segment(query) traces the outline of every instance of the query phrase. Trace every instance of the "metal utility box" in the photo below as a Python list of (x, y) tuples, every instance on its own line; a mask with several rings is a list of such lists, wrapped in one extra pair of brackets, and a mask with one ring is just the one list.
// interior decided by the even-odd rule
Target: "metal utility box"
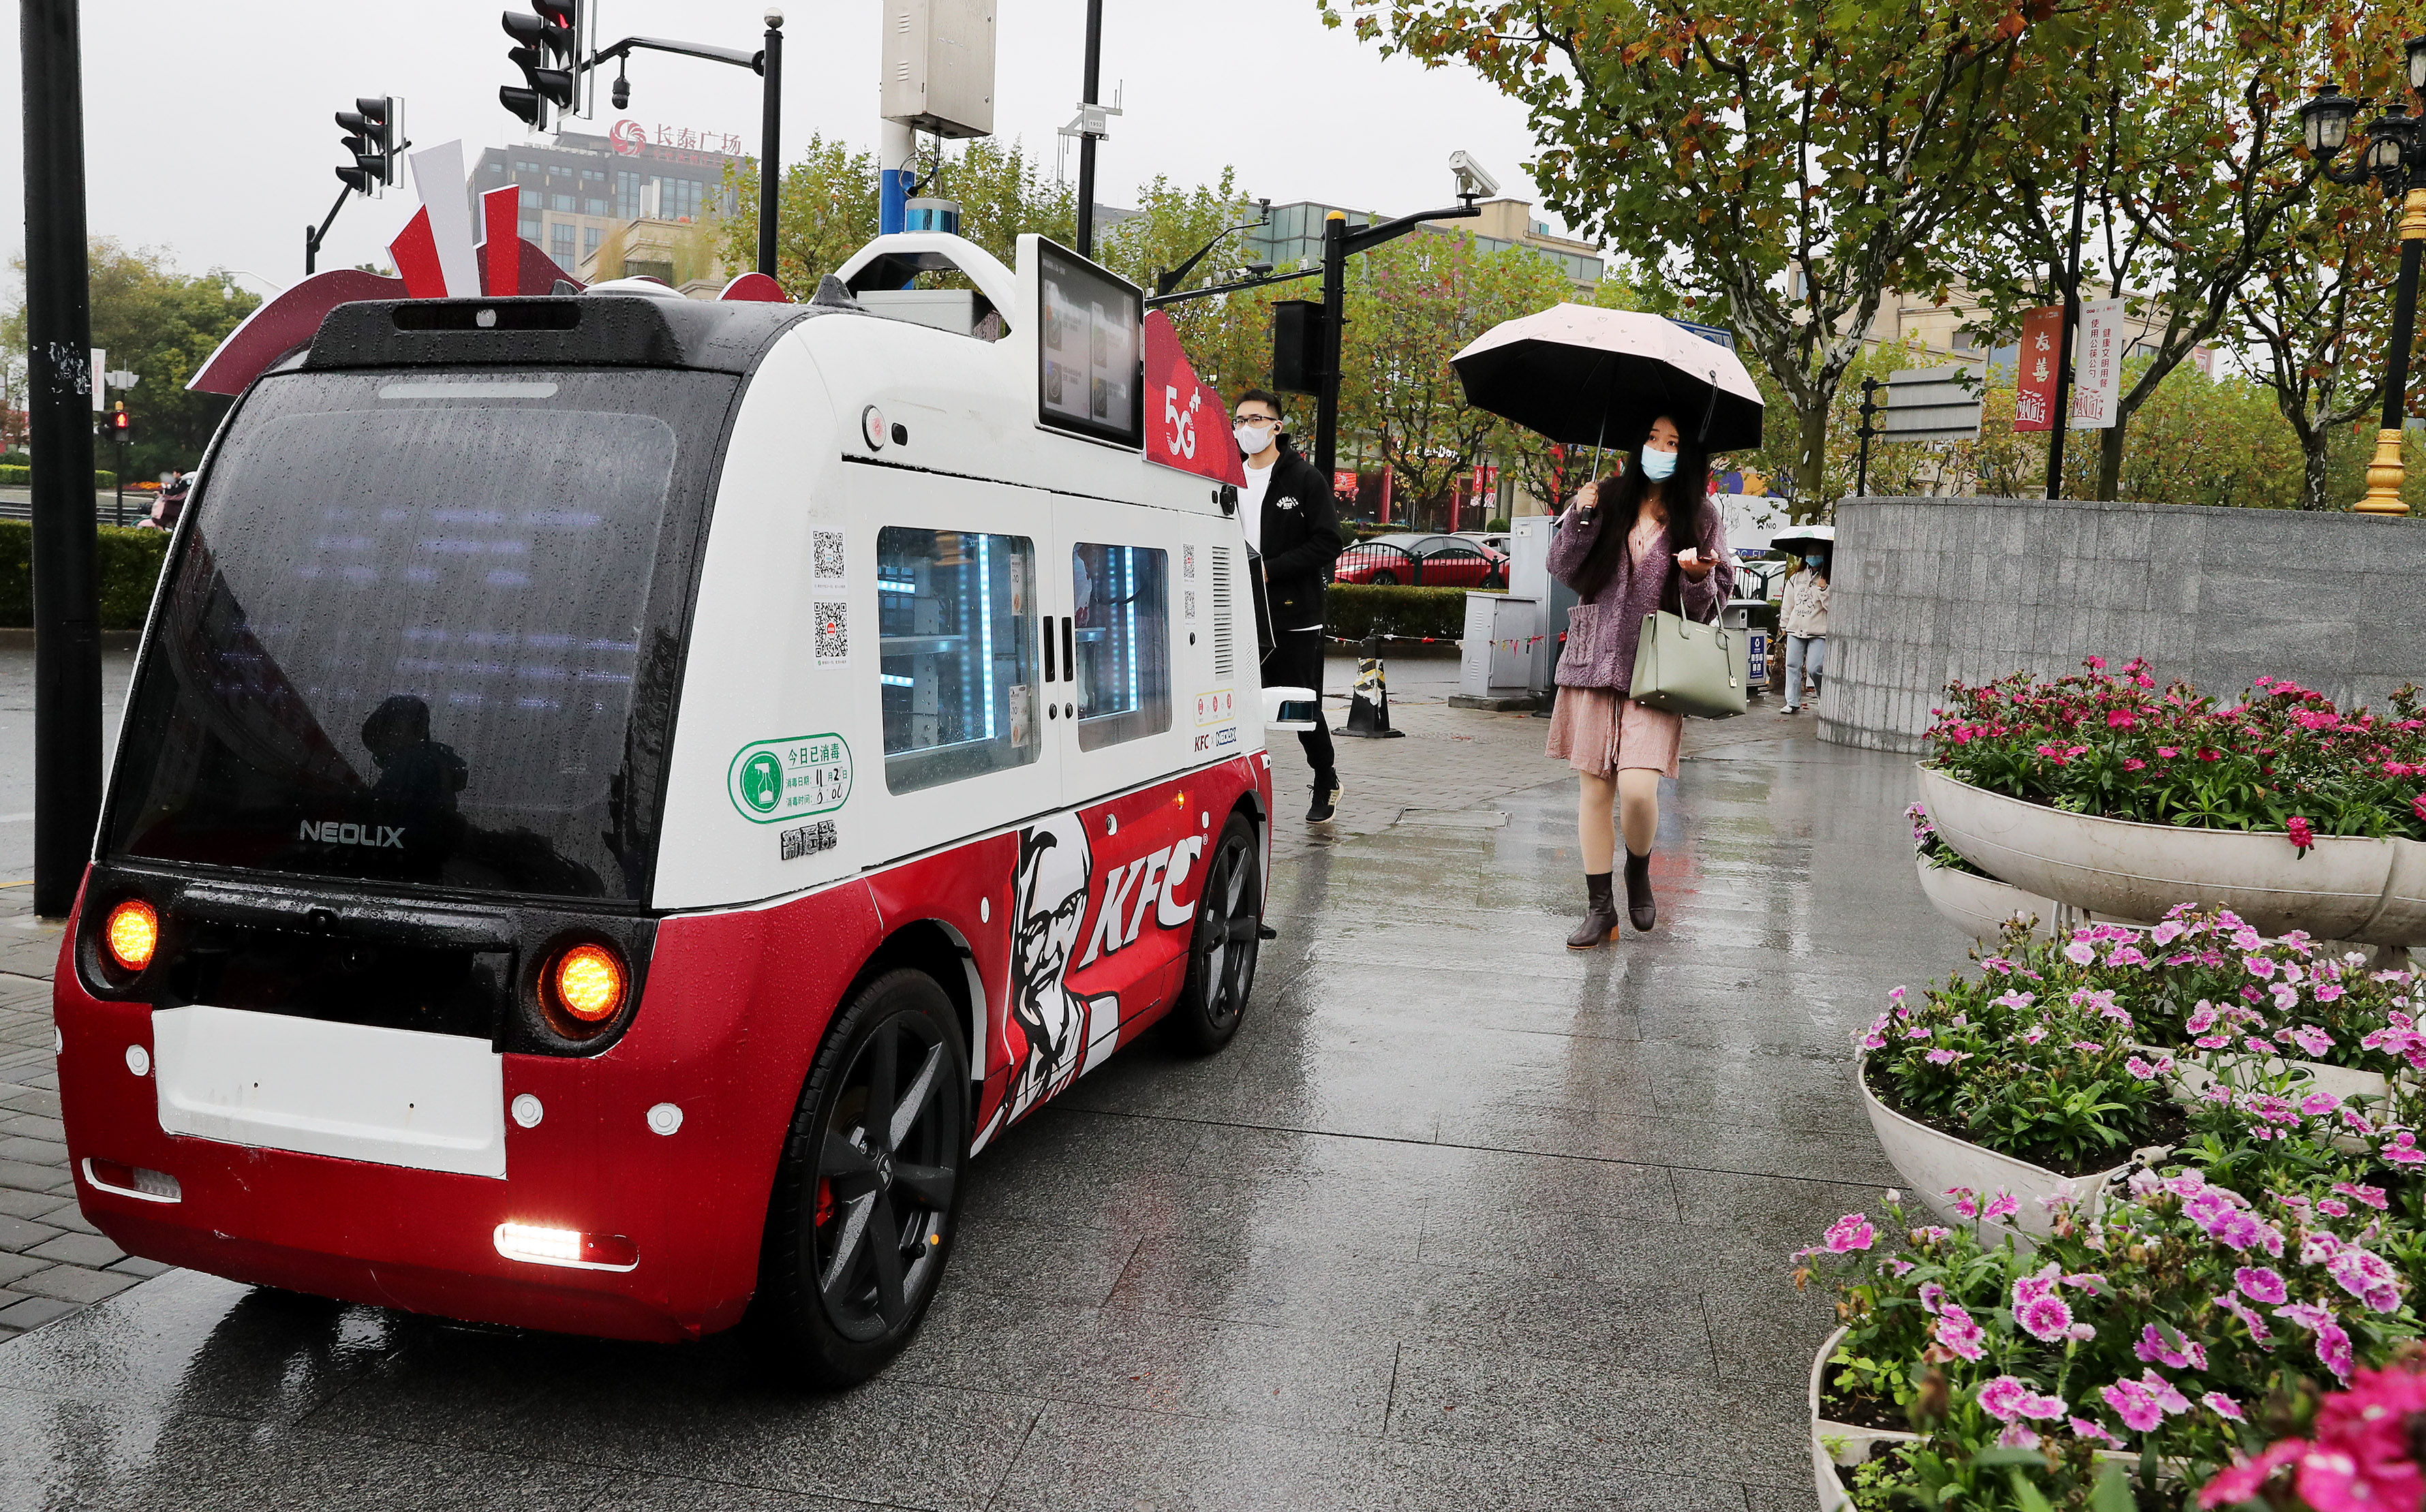
[(1763, 625), (1755, 623), (1755, 615), (1766, 606), (1766, 600), (1734, 599), (1722, 606), (1719, 626), (1736, 635), (1746, 688), (1755, 696), (1767, 689), (1771, 633)]
[(995, 117), (995, 0), (883, 0), (880, 113), (884, 119), (950, 138), (992, 136)]
[(1460, 693), (1473, 699), (1518, 698), (1528, 692), (1532, 641), (1538, 633), (1538, 602), (1508, 593), (1471, 591), (1467, 592), (1461, 660)]
[(1572, 588), (1549, 576), (1547, 556), (1555, 527), (1555, 516), (1522, 516), (1511, 522), (1509, 579), (1512, 597), (1530, 598), (1537, 605), (1535, 639), (1528, 653), (1528, 688), (1537, 695), (1547, 692), (1554, 678), (1560, 638), (1566, 627), (1568, 611), (1579, 601)]

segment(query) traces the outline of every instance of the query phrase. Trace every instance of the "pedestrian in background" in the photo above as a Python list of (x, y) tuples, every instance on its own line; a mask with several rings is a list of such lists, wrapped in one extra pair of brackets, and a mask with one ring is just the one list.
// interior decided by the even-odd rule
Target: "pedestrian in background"
[(1787, 638), (1785, 701), (1782, 713), (1788, 716), (1800, 713), (1807, 673), (1815, 699), (1822, 684), (1826, 649), (1829, 559), (1825, 549), (1810, 543), (1799, 564), (1789, 573), (1784, 588), (1780, 613), (1780, 629)]
[(1234, 438), (1244, 455), (1246, 485), (1240, 491), (1239, 516), (1248, 544), (1261, 555), (1275, 646), (1262, 663), (1262, 685), (1311, 688), (1316, 696), (1317, 718), (1314, 728), (1300, 732), (1301, 743), (1314, 774), (1307, 823), (1330, 822), (1341, 792), (1332, 736), (1320, 709), (1324, 664), (1324, 597), (1326, 581), (1343, 547), (1330, 481), (1297, 452), (1282, 430), (1284, 410), (1277, 394), (1251, 388), (1234, 405)]
[(148, 522), (138, 522), (164, 530), (172, 529), (181, 514), (189, 491), (191, 475), (173, 469), (157, 495)]
[(1730, 592), (1736, 570), (1724, 545), (1720, 513), (1710, 498), (1708, 457), (1663, 415), (1626, 460), (1621, 475), (1585, 485), (1561, 517), (1548, 554), (1548, 571), (1578, 593), (1560, 658), (1547, 755), (1565, 759), (1579, 773), (1578, 840), (1585, 875), (1588, 914), (1566, 942), (1570, 949), (1593, 949), (1613, 937), (1619, 924), (1611, 885), (1617, 830), (1625, 840), (1627, 917), (1638, 931), (1649, 931), (1657, 921), (1649, 867), (1658, 830), (1659, 780), (1678, 776), (1682, 716), (1640, 705), (1627, 696), (1642, 622), (1664, 606), (1695, 621), (1714, 621)]

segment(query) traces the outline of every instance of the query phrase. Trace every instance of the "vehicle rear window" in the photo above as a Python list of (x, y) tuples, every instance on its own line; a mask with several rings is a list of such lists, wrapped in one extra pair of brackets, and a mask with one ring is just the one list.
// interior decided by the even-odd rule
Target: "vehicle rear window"
[(196, 492), (130, 708), (109, 816), (111, 852), (121, 856), (464, 890), (632, 901), (645, 899), (694, 546), (736, 379), (725, 375), (644, 371), (464, 375), (300, 373), (266, 380), (246, 402)]

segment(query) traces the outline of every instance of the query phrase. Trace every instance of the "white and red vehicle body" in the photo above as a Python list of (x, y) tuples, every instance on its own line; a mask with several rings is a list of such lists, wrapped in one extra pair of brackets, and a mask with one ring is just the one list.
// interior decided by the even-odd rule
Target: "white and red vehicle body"
[[(1011, 324), (994, 341), (829, 303), (709, 305), (632, 297), (347, 305), (245, 394), (200, 475), (147, 632), (101, 835), (55, 979), (63, 1119), (83, 1212), (129, 1253), (261, 1284), (467, 1319), (635, 1339), (687, 1339), (736, 1324), (752, 1295), (779, 1148), (829, 1018), (870, 971), (909, 964), (933, 974), (964, 1012), (978, 1148), (1166, 1014), (1180, 990), (1205, 850), (1235, 813), (1267, 838), (1270, 793), (1248, 554), (1218, 482), (1147, 461), (1136, 442), (1052, 424), (1039, 403), (1068, 295), (1042, 285), (1075, 260), (1024, 238), (1017, 274), (956, 237), (886, 237), (853, 265), (894, 286), (921, 261), (954, 263)], [(534, 984), (557, 941), (602, 940), (629, 962), (630, 1004), (588, 1039), (558, 1034)], [(130, 895), (158, 911), (158, 957), (139, 974), (112, 968), (100, 920)], [(663, 473), (663, 500), (623, 518), (581, 504)], [(524, 1229), (591, 1237), (550, 1258), (506, 1243)], [(315, 447), (367, 447), (351, 465), (304, 479)]]

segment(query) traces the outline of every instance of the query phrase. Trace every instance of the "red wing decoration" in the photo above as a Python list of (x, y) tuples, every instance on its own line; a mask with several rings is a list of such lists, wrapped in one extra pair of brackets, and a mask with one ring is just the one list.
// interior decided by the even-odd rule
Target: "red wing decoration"
[(740, 275), (732, 280), (719, 297), (720, 300), (736, 300), (764, 302), (792, 302), (789, 296), (774, 279), (759, 272), (752, 271)]
[(493, 297), (521, 292), (520, 239), (517, 227), (519, 185), (509, 185), (484, 193), (480, 199), (484, 240), (480, 249), (481, 293)]
[(1143, 377), (1146, 411), (1146, 459), (1221, 482), (1244, 486), (1243, 464), (1232, 436), (1230, 417), (1219, 395), (1197, 378), (1167, 314), (1158, 309), (1148, 314), (1144, 322)]
[(341, 303), (406, 298), (403, 281), (353, 269), (335, 269), (309, 277), (254, 309), (223, 341), (186, 385), (191, 391), (238, 395), (254, 378), (286, 353), (309, 343), (328, 313)]
[(404, 283), (406, 296), (412, 298), (444, 298), (448, 294), (427, 205), (417, 210), (389, 248), (391, 259)]

